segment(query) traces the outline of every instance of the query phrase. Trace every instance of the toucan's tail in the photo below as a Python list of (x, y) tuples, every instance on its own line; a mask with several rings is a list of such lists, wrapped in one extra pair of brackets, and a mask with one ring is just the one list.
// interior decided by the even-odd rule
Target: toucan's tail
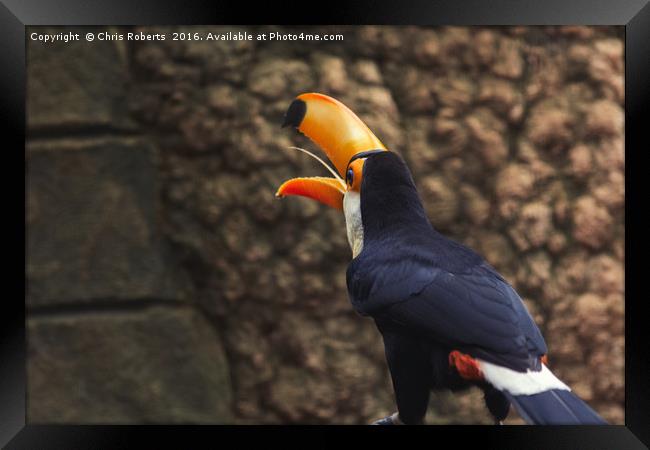
[(608, 424), (599, 415), (577, 396), (542, 363), (539, 370), (529, 370), (525, 372), (518, 372), (508, 368), (483, 361), (480, 361), (480, 368), (486, 381), (505, 395), (529, 424), (545, 425), (580, 424)]
[(530, 395), (514, 395), (504, 392), (510, 400), (524, 420), (530, 424), (543, 425), (570, 425), (583, 424), (604, 425), (608, 424), (595, 411), (571, 391), (562, 389), (553, 389)]

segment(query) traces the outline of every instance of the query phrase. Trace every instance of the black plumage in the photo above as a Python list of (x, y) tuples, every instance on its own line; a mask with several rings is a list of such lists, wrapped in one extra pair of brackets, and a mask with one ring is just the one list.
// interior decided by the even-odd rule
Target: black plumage
[(364, 250), (349, 264), (347, 274), (348, 290), (352, 304), (359, 313), (406, 326), (436, 341), (477, 357), (521, 371), (538, 367), (539, 359), (547, 350), (543, 337), (515, 290), (476, 252), (442, 235), (433, 228), (424, 211), (408, 168), (396, 153), (383, 152), (366, 159), (361, 190), (361, 211), (364, 228)]
[(404, 423), (420, 423), (426, 411), (430, 389), (462, 389), (475, 383), (484, 389), (486, 405), (496, 420), (503, 420), (509, 408), (509, 401), (506, 395), (485, 382), (464, 380), (448, 362), (449, 353), (454, 350), (521, 372), (541, 369), (540, 357), (548, 352), (543, 337), (519, 296), (508, 282), (475, 251), (442, 235), (433, 228), (426, 215), (409, 170), (403, 160), (394, 152), (380, 152), (369, 155), (364, 164), (360, 203), (364, 234), (363, 250), (349, 264), (347, 272), (348, 294), (357, 313), (373, 317), (384, 339), (386, 355), (393, 382), (400, 418)]
[(573, 393), (541, 361), (547, 350), (543, 337), (519, 296), (508, 282), (477, 253), (437, 232), (428, 219), (407, 166), (398, 155), (389, 151), (355, 114), (337, 100), (319, 93), (305, 93), (297, 97), (286, 112), (284, 126), (294, 126), (323, 148), (347, 183), (346, 189), (331, 188), (340, 184), (333, 178), (326, 183), (321, 179), (297, 178), (283, 183), (276, 195), (302, 195), (336, 208), (342, 203), (345, 214), (348, 236), (354, 257), (347, 270), (347, 285), (351, 303), (360, 314), (373, 317), (382, 335), (399, 412), (377, 422), (381, 424), (404, 423), (421, 423), (426, 413), (430, 389), (449, 389), (453, 391), (476, 385), (483, 389), (486, 406), (496, 421), (505, 419), (512, 401), (525, 419), (535, 423), (605, 423), (602, 419)]

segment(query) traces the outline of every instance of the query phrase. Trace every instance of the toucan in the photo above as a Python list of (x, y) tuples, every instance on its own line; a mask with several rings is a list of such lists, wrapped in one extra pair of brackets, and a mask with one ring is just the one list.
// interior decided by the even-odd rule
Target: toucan
[(380, 425), (423, 424), (431, 390), (461, 391), (475, 385), (483, 390), (486, 407), (496, 423), (503, 423), (512, 404), (528, 424), (607, 424), (604, 420), (547, 367), (547, 346), (541, 333), (522, 300), (510, 283), (476, 252), (438, 232), (429, 221), (412, 176), (404, 160), (396, 153), (387, 149), (358, 116), (338, 100), (320, 93), (304, 93), (294, 98), (285, 115), (282, 127), (295, 127), (325, 152), (334, 168), (307, 150), (299, 149), (319, 160), (331, 173), (333, 177), (304, 177), (287, 180), (277, 189), (276, 196), (303, 196), (343, 211), (352, 258), (346, 273), (349, 300), (358, 314), (373, 318), (383, 339), (385, 354), (394, 390), (397, 412), (373, 423)]

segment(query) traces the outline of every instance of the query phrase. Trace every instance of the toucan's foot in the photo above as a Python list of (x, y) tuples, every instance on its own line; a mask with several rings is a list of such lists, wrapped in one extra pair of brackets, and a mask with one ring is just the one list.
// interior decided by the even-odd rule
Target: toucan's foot
[(499, 420), (495, 420), (495, 425), (503, 425), (503, 421)]
[(399, 418), (399, 416), (397, 412), (393, 414), (382, 419), (376, 421), (371, 424), (373, 425), (402, 425), (403, 423)]

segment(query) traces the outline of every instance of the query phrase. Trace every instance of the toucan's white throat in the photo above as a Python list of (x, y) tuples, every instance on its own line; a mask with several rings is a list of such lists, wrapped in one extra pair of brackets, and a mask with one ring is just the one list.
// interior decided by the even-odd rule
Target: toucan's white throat
[(354, 258), (363, 250), (363, 239), (364, 235), (360, 204), (360, 193), (358, 192), (349, 190), (344, 194), (343, 207), (346, 223), (347, 238)]

